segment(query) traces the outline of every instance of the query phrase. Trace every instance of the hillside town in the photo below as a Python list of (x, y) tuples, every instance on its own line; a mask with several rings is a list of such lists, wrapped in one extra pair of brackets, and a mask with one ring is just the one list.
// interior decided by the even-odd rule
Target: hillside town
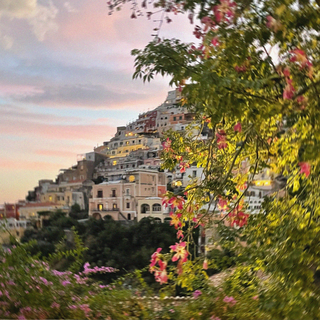
[[(78, 205), (80, 210), (87, 212), (87, 216), (100, 219), (110, 215), (114, 220), (126, 222), (139, 221), (145, 217), (151, 216), (160, 222), (171, 221), (169, 209), (162, 205), (162, 197), (169, 190), (183, 190), (192, 179), (202, 179), (203, 168), (192, 165), (181, 172), (178, 167), (172, 172), (161, 169), (161, 153), (163, 149), (162, 144), (166, 130), (184, 131), (187, 125), (191, 126), (196, 121), (195, 115), (180, 105), (181, 96), (179, 90), (168, 91), (167, 99), (158, 107), (150, 111), (140, 114), (136, 120), (124, 126), (118, 127), (113, 137), (86, 154), (78, 155), (77, 163), (68, 169), (61, 168), (56, 180), (46, 179), (40, 180), (33, 190), (28, 191), (26, 198), (15, 203), (4, 203), (0, 208), (0, 215), (3, 224), (15, 237), (20, 238), (23, 234), (25, 229), (31, 227), (41, 227), (48, 213), (59, 209), (69, 214), (72, 206)], [(274, 190), (276, 182), (267, 170), (257, 175), (249, 187), (245, 199), (248, 211), (255, 214), (260, 211), (263, 198)], [(200, 134), (200, 139), (207, 139), (210, 134), (210, 130), (203, 130)], [(8, 241), (8, 236), (2, 235), (2, 243)]]

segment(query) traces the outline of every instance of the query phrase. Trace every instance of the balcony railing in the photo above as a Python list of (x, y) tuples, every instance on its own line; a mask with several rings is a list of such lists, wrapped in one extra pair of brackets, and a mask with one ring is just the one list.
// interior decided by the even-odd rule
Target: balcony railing
[(97, 209), (92, 209), (92, 211), (97, 212), (106, 212), (119, 211), (119, 208), (113, 208), (109, 209), (99, 209), (101, 210)]

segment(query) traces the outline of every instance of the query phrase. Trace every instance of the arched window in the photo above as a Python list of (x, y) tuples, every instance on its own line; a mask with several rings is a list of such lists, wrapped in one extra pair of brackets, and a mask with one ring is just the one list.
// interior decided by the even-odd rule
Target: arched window
[(153, 220), (157, 223), (161, 223), (161, 219), (160, 218), (156, 218)]
[(147, 204), (142, 204), (141, 207), (141, 213), (145, 214), (146, 213), (150, 213), (150, 206)]
[(92, 215), (94, 219), (99, 220), (101, 219), (101, 215), (99, 213), (95, 213)]
[(171, 218), (170, 217), (166, 217), (164, 220), (164, 222), (169, 224), (171, 220)]
[(161, 205), (159, 204), (153, 204), (152, 209), (152, 211), (157, 212), (161, 212)]

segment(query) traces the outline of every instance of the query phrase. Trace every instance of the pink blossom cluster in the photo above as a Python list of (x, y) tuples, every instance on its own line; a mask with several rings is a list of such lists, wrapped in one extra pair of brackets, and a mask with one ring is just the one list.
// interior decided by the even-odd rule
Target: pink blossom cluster
[(172, 261), (174, 262), (179, 260), (180, 258), (182, 262), (182, 263), (187, 261), (187, 258), (189, 254), (187, 250), (185, 249), (186, 245), (186, 244), (185, 240), (184, 242), (177, 243), (174, 245), (170, 246), (171, 251), (176, 253), (172, 256)]
[(232, 1), (228, 0), (220, 0), (220, 5), (217, 5), (213, 7), (213, 9), (215, 17), (216, 22), (219, 24), (223, 22), (231, 23), (235, 15), (236, 3)]
[(228, 144), (227, 146), (227, 141), (226, 132), (224, 130), (220, 130), (216, 133), (217, 143), (218, 149), (222, 149), (227, 148)]
[[(160, 254), (161, 256), (160, 252), (162, 251), (162, 248), (158, 248), (152, 255), (151, 257), (150, 264), (150, 269), (149, 269), (151, 273), (154, 273), (155, 279), (155, 280), (161, 284), (166, 283), (167, 283), (168, 279), (167, 270), (166, 272), (167, 262), (162, 260)], [(159, 266), (159, 268), (157, 267), (156, 266), (157, 263)]]
[(180, 210), (182, 209), (185, 202), (185, 199), (183, 197), (179, 196), (174, 196), (170, 198), (167, 196), (165, 196), (162, 201), (162, 204), (166, 209), (170, 204), (171, 208), (178, 208), (176, 209)]
[(102, 267), (95, 266), (94, 268), (90, 268), (90, 265), (87, 261), (84, 265), (84, 271), (81, 273), (79, 274), (84, 274), (86, 275), (92, 273), (96, 273), (100, 272), (105, 273), (112, 273), (117, 271), (118, 270), (111, 267), (106, 267), (102, 266)]

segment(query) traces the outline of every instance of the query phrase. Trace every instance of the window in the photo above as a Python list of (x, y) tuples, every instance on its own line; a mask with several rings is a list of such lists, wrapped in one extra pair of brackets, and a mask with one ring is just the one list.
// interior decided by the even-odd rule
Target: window
[(198, 171), (194, 170), (192, 172), (192, 176), (194, 179), (197, 175), (197, 172)]
[(173, 120), (176, 121), (176, 117), (173, 117)]
[(112, 197), (116, 197), (116, 190), (114, 188), (112, 191)]
[(126, 189), (126, 195), (130, 195), (130, 189)]
[(132, 140), (132, 144), (135, 144), (135, 142), (136, 141)]
[(115, 159), (112, 163), (113, 167), (114, 166), (118, 163), (117, 162)]
[(151, 212), (150, 211), (150, 206), (147, 204), (142, 204), (141, 207), (141, 213), (144, 214)]
[(128, 201), (126, 204), (126, 208), (129, 209), (130, 209), (130, 203)]
[(179, 116), (179, 120), (182, 120), (182, 116)]
[(129, 182), (134, 182), (135, 180), (135, 176), (134, 175), (130, 175), (129, 178)]
[(141, 143), (141, 140), (138, 140), (139, 143)]
[(117, 210), (117, 204), (115, 203), (113, 203), (112, 208), (113, 210)]
[(159, 212), (161, 211), (161, 205), (159, 204), (153, 204), (152, 209), (152, 211)]
[(127, 220), (131, 220), (131, 213), (128, 213), (127, 216)]
[(103, 191), (102, 190), (98, 190), (97, 194), (97, 198), (103, 198)]
[(120, 146), (124, 145), (123, 144), (123, 142), (120, 142)]
[(99, 211), (102, 211), (103, 209), (103, 204), (98, 204), (97, 208), (98, 208)]

